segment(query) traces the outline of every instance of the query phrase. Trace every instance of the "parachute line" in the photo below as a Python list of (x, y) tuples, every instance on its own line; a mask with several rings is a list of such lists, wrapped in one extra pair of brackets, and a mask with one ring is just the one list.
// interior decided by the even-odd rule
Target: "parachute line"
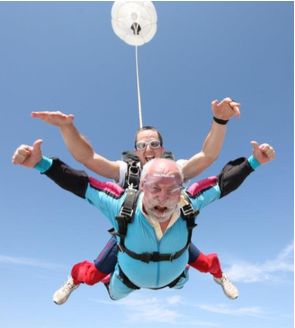
[[(135, 46), (135, 50), (136, 68), (137, 86), (138, 101), (139, 119), (139, 123), (141, 129), (143, 125), (142, 122), (142, 113), (141, 102), (140, 87), (139, 76), (138, 59), (138, 49), (137, 42)], [(135, 33), (135, 34), (137, 38), (137, 27), (134, 23)]]
[(152, 40), (157, 30), (157, 13), (152, 1), (115, 1), (112, 7), (111, 14), (112, 19), (111, 21), (113, 29), (116, 35), (126, 43), (135, 47), (136, 70), (139, 117), (140, 128), (142, 128), (142, 113), (140, 89), (138, 61), (138, 46), (141, 46)]

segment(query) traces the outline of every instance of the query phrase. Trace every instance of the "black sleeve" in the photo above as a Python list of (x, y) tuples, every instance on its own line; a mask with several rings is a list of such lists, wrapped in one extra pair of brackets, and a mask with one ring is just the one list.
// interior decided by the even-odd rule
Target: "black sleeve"
[(221, 191), (221, 198), (227, 195), (238, 188), (243, 182), (247, 177), (247, 176), (254, 171), (246, 158), (239, 158), (229, 162), (222, 170), (218, 177), (218, 183), (220, 187)]
[(52, 166), (44, 174), (51, 179), (62, 188), (69, 191), (82, 198), (85, 198), (85, 195), (88, 184), (88, 176), (86, 172), (76, 170), (68, 166), (57, 158), (52, 158), (53, 160)]

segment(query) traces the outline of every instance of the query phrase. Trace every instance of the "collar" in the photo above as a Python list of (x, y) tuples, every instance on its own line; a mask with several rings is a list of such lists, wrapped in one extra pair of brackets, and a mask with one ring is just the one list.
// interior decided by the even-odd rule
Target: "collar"
[[(161, 239), (163, 236), (164, 235), (161, 228), (160, 223), (154, 220), (147, 214), (143, 211), (142, 204), (142, 194), (139, 200), (139, 202), (140, 208), (143, 215), (150, 224), (154, 229), (157, 237), (157, 240), (161, 240)], [(187, 202), (183, 196), (184, 195), (181, 195), (180, 200), (175, 211), (174, 212), (166, 229), (166, 232), (180, 217), (180, 208), (181, 208), (188, 203)]]

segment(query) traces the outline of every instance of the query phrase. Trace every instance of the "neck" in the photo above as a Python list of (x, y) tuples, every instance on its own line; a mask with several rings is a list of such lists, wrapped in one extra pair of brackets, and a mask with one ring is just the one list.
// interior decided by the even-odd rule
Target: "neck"
[[(159, 222), (161, 229), (163, 233), (164, 234), (169, 224), (172, 217), (172, 214), (171, 217), (167, 220), (164, 222)], [(150, 217), (150, 216), (147, 212), (143, 204), (142, 205), (142, 209), (146, 216)]]
[(167, 221), (160, 223), (159, 223), (163, 234), (164, 234), (170, 222), (171, 218), (171, 216)]

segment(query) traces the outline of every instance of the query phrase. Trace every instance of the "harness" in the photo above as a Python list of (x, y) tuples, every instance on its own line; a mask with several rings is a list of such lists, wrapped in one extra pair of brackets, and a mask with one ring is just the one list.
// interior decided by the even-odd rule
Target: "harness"
[[(121, 160), (127, 163), (127, 171), (126, 171), (123, 189), (127, 189), (132, 185), (134, 189), (138, 189), (140, 180), (141, 170), (140, 166), (138, 165), (139, 161), (139, 159), (137, 155), (136, 155), (134, 151), (124, 151), (123, 150)], [(169, 151), (165, 151), (162, 156), (162, 158), (166, 158), (170, 159), (175, 160), (173, 153)]]
[[(126, 248), (125, 243), (125, 239), (129, 224), (133, 223), (134, 215), (140, 191), (136, 190), (131, 187), (126, 189), (127, 194), (118, 216), (115, 217), (118, 223), (118, 231), (115, 231), (113, 227), (109, 232), (114, 235), (120, 237), (120, 243), (118, 243), (118, 247), (121, 252), (124, 252), (134, 259), (144, 262), (144, 263), (166, 261), (173, 261), (180, 257), (190, 246), (193, 228), (197, 226), (195, 222), (195, 217), (199, 214), (199, 210), (194, 210), (189, 198), (186, 194), (182, 193), (188, 203), (181, 208), (181, 218), (186, 221), (188, 232), (188, 237), (186, 245), (179, 251), (169, 254), (162, 254), (158, 252), (148, 253), (136, 253)], [(120, 276), (127, 287), (134, 289), (140, 289), (139, 287), (132, 283), (120, 268)], [(160, 288), (168, 287), (172, 288), (176, 285), (180, 278), (184, 276), (184, 272), (181, 275), (168, 285)]]

